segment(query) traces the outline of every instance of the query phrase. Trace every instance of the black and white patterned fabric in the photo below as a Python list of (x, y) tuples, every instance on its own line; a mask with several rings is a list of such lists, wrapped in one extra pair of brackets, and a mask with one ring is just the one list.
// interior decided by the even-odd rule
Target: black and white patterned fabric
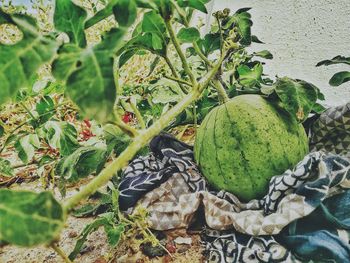
[[(349, 232), (350, 228), (350, 193), (350, 163), (349, 157), (350, 146), (347, 142), (349, 136), (350, 104), (330, 109), (323, 113), (312, 125), (310, 139), (311, 152), (294, 168), (272, 178), (269, 185), (269, 191), (263, 199), (243, 203), (232, 194), (224, 191), (211, 192), (193, 160), (192, 147), (175, 139), (170, 135), (162, 134), (153, 139), (150, 145), (152, 153), (145, 157), (140, 157), (131, 162), (124, 172), (124, 176), (119, 186), (120, 196), (119, 201), (121, 210), (131, 213), (137, 204), (145, 206), (150, 212), (150, 223), (155, 229), (164, 230), (171, 228), (188, 226), (195, 216), (200, 202), (203, 206), (206, 228), (206, 254), (209, 262), (307, 262), (312, 259), (318, 262), (350, 262)], [(306, 227), (302, 222), (311, 218), (317, 218), (317, 225), (309, 222)], [(334, 196), (337, 201), (330, 202)], [(344, 207), (349, 208), (343, 212)]]

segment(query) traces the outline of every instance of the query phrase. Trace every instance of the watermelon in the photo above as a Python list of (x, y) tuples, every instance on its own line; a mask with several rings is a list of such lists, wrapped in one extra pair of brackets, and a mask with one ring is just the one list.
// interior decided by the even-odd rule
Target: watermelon
[(240, 95), (215, 108), (206, 116), (198, 129), (194, 149), (195, 159), (202, 173), (212, 187), (217, 190), (225, 190), (234, 194), (243, 201), (247, 201), (263, 197), (267, 193), (270, 178), (280, 174), (296, 165), (308, 152), (308, 139), (303, 127), (287, 112), (258, 95)]

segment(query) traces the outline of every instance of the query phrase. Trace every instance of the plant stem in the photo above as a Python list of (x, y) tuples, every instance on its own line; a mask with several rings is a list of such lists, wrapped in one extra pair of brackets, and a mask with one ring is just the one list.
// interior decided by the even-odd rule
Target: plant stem
[(115, 125), (120, 128), (120, 129), (131, 137), (136, 137), (139, 133), (136, 129), (124, 123), (119, 117), (120, 116), (114, 115), (114, 117), (113, 121), (108, 122), (111, 123)]
[(219, 101), (222, 103), (220, 104), (226, 103), (229, 99), (228, 95), (227, 95), (226, 91), (223, 86), (221, 82), (216, 78), (212, 81), (212, 82), (218, 93)]
[(33, 120), (36, 120), (35, 116), (34, 116), (24, 103), (25, 102), (21, 101), (20, 104), (24, 109), (30, 116)]
[(126, 150), (121, 153), (118, 158), (114, 160), (111, 164), (101, 171), (101, 173), (80, 190), (81, 191), (74, 195), (65, 202), (64, 207), (67, 212), (77, 205), (78, 203), (97, 191), (101, 187), (107, 183), (115, 174), (119, 170), (127, 165), (128, 163), (140, 149), (148, 143), (152, 138), (158, 134), (178, 115), (196, 99), (200, 96), (199, 89), (195, 89), (185, 97), (182, 101), (177, 104), (172, 108), (165, 114), (159, 118), (159, 120), (147, 129), (139, 132), (139, 133), (133, 140)]
[(192, 84), (182, 79), (166, 75), (164, 77), (166, 78), (182, 84), (187, 85), (192, 87)]
[(65, 251), (62, 251), (60, 247), (56, 246), (58, 245), (54, 243), (51, 243), (50, 245), (53, 250), (67, 263), (72, 263), (72, 262), (64, 252)]
[[(213, 67), (213, 63), (207, 59), (207, 58), (203, 53), (196, 42), (194, 42), (196, 41), (192, 42), (193, 48), (194, 48), (196, 52), (199, 56), (209, 67)], [(182, 18), (186, 27), (189, 27), (189, 22), (186, 16), (186, 14), (179, 6), (176, 1), (171, 1), (177, 11)]]
[(165, 23), (170, 36), (170, 38), (181, 60), (182, 64), (183, 67), (186, 73), (189, 77), (193, 86), (197, 86), (197, 82), (188, 64), (185, 56), (182, 50), (179, 42), (176, 36), (171, 24), (171, 20), (166, 20)]
[(116, 159), (100, 172), (100, 174), (83, 187), (78, 193), (66, 200), (64, 207), (65, 212), (69, 212), (71, 210), (78, 204), (92, 194), (96, 192), (99, 188), (108, 183), (108, 182), (117, 172), (128, 164), (128, 163), (140, 149), (146, 145), (151, 139), (157, 135), (174, 119), (185, 109), (192, 103), (200, 97), (204, 89), (208, 86), (210, 82), (215, 76), (220, 68), (225, 57), (223, 53), (218, 62), (201, 80), (201, 81), (194, 86), (191, 92), (181, 101), (163, 115), (151, 126), (148, 129), (140, 131), (129, 146), (121, 153), (117, 159)]
[[(168, 56), (165, 56), (164, 58), (172, 73), (175, 78), (180, 79), (180, 78), (175, 68), (171, 62)], [(186, 94), (188, 94), (188, 92), (186, 88), (180, 83), (179, 84), (179, 85), (182, 91)], [(192, 84), (191, 85), (192, 87)]]
[(137, 105), (134, 102), (130, 100), (130, 105), (132, 109), (133, 110), (136, 117), (140, 126), (142, 129), (146, 129), (146, 125), (142, 116), (138, 108), (137, 109)]

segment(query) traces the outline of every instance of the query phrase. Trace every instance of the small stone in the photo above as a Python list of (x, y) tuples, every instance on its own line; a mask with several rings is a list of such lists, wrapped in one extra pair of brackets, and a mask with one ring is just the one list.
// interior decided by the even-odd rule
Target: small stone
[(182, 237), (176, 237), (178, 238), (174, 239), (174, 242), (177, 244), (182, 244), (191, 245), (192, 243), (192, 239), (190, 237), (186, 238)]

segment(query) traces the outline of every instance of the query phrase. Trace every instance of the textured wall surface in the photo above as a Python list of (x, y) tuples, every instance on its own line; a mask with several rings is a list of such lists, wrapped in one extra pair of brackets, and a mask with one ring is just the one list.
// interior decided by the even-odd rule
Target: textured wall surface
[(251, 13), (254, 24), (253, 29), (253, 34), (257, 35), (265, 44), (254, 45), (253, 50), (260, 50), (267, 49), (274, 55), (274, 59), (270, 61), (266, 61), (265, 73), (271, 76), (287, 76), (306, 80), (320, 87), (326, 96), (327, 104), (337, 105), (350, 101), (350, 82), (346, 83), (339, 87), (330, 87), (328, 81), (335, 72), (345, 70), (350, 70), (350, 67), (346, 65), (336, 65), (325, 67), (315, 67), (316, 63), (321, 60), (331, 58), (339, 54), (347, 56), (350, 56), (350, 0), (238, 0), (213, 0), (213, 10), (217, 10), (229, 7), (232, 11), (244, 7), (252, 7)]

